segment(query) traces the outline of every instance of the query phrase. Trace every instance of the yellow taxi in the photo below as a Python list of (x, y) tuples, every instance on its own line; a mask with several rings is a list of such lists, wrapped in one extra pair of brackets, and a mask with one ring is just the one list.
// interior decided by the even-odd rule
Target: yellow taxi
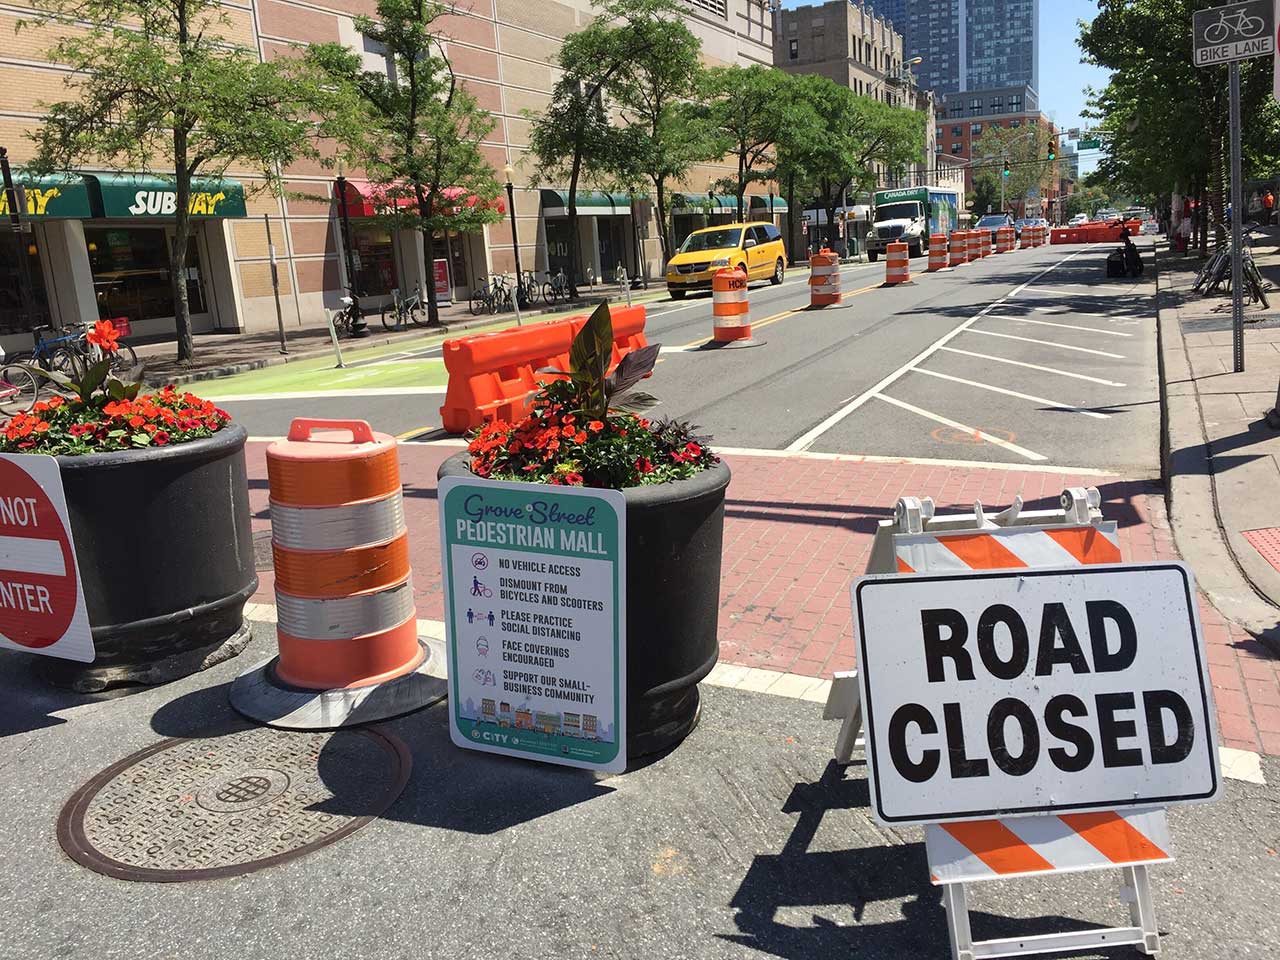
[(666, 282), (672, 299), (682, 299), (689, 290), (710, 290), (713, 274), (721, 268), (741, 268), (750, 280), (768, 280), (775, 285), (783, 282), (785, 271), (785, 252), (780, 230), (770, 222), (755, 222), (714, 226), (692, 232), (667, 263)]

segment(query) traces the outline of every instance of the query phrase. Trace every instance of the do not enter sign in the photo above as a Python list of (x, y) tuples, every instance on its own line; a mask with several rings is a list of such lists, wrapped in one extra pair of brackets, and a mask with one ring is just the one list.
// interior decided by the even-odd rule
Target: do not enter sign
[(0, 455), (0, 646), (91, 663), (95, 657), (59, 470), (53, 457)]
[(903, 824), (1195, 802), (1214, 799), (1220, 788), (1213, 708), (1190, 571), (1179, 563), (1138, 566), (1115, 565), (953, 575), (865, 577), (855, 583), (854, 596), (873, 810), (882, 823)]

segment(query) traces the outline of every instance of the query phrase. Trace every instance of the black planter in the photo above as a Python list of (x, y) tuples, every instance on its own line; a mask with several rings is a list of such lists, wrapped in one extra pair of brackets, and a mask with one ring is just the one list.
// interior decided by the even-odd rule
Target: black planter
[[(730, 480), (730, 469), (722, 463), (684, 481), (623, 489), (627, 513), (627, 749), (629, 758), (659, 752), (679, 743), (697, 725), (700, 701), (697, 683), (711, 671), (718, 659), (718, 618), (725, 493)], [(444, 461), (438, 476), (469, 476), (469, 454), (462, 452)]]
[(192, 673), (240, 653), (250, 637), (242, 616), (244, 604), (257, 588), (250, 523), (244, 449), (247, 433), (234, 423), (209, 438), (176, 445), (75, 457), (58, 457), (97, 659), (89, 664), (49, 659), (42, 666), (53, 681), (87, 693), (124, 683), (161, 683)]

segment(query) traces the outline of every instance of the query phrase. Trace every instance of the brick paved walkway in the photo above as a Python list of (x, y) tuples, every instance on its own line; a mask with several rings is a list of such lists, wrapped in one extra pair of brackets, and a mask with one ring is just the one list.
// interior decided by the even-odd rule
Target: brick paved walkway
[[(821, 678), (853, 665), (853, 643), (848, 584), (864, 570), (878, 520), (891, 517), (899, 496), (933, 496), (940, 512), (971, 507), (976, 498), (993, 513), (1021, 493), (1027, 510), (1055, 507), (1063, 487), (1097, 485), (1102, 495), (1104, 516), (1118, 520), (1122, 553), (1126, 562), (1177, 559), (1160, 490), (1153, 482), (990, 468), (751, 456), (727, 457), (734, 474), (727, 501), (720, 621), (721, 661)], [(1280, 661), (1201, 599), (1201, 609), (1223, 741), (1226, 746), (1280, 755)], [(435, 481), (437, 465), (460, 448), (403, 444), (401, 460), (418, 617), (443, 619)], [(264, 443), (249, 444), (248, 461), (255, 534), (269, 530)], [(274, 602), (272, 575), (264, 571), (256, 602)]]

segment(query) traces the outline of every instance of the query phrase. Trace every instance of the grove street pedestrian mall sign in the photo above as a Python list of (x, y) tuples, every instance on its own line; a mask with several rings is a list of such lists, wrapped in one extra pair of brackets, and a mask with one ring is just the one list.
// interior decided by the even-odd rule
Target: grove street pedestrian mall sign
[(579, 767), (619, 772), (626, 768), (625, 501), (621, 492), (449, 477), (439, 481), (440, 519), (449, 652), (451, 737), (458, 746)]
[(1198, 67), (1206, 67), (1261, 56), (1270, 56), (1274, 54), (1277, 42), (1273, 0), (1248, 0), (1242, 2), (1195, 12), (1193, 16), (1193, 50), (1194, 64)]

